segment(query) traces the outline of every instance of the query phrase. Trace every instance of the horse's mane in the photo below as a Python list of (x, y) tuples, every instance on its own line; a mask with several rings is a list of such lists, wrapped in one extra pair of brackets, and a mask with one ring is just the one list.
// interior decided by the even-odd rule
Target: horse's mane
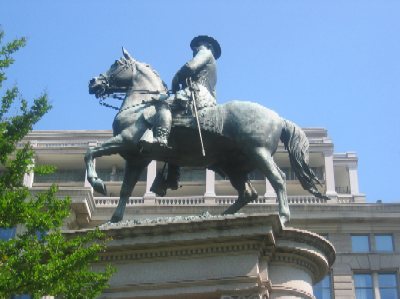
[[(136, 63), (144, 66), (148, 68), (161, 82), (165, 89), (166, 90), (168, 91), (168, 86), (161, 77), (158, 73), (150, 64), (143, 62), (142, 62), (135, 60)], [(120, 60), (121, 62), (125, 64), (132, 63), (132, 61), (130, 61), (124, 57), (123, 56)]]
[(151, 66), (151, 65), (144, 63), (142, 63), (146, 66), (153, 72), (155, 76), (159, 78), (166, 90), (168, 90), (168, 86), (167, 85), (156, 70), (152, 67)]

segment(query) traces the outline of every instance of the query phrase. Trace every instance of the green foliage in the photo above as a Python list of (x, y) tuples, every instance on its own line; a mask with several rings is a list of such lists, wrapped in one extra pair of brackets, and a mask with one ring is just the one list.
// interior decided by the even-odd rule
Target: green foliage
[[(24, 173), (32, 172), (44, 174), (54, 170), (51, 166), (39, 167), (32, 167), (32, 161), (34, 154), (29, 144), (17, 145), (50, 108), (46, 93), (34, 100), (31, 107), (26, 100), (20, 99), (18, 87), (12, 87), (4, 92), (1, 100), (0, 115), (0, 228), (23, 227), (23, 232), (18, 234), (16, 238), (6, 241), (0, 241), (0, 298), (8, 298), (14, 294), (29, 294), (36, 298), (46, 295), (59, 296), (63, 298), (93, 298), (101, 293), (113, 272), (113, 268), (107, 267), (103, 272), (91, 270), (92, 265), (98, 258), (99, 253), (105, 250), (105, 239), (104, 234), (97, 230), (82, 234), (76, 237), (68, 237), (60, 231), (65, 218), (69, 215), (70, 205), (70, 198), (57, 199), (57, 186), (53, 185), (43, 193), (31, 194), (23, 184)], [(17, 39), (2, 46), (3, 42), (4, 32), (0, 30), (0, 88), (6, 77), (4, 70), (14, 62), (11, 55), (25, 44), (25, 38)], [(11, 114), (10, 109), (17, 105), (19, 112)]]

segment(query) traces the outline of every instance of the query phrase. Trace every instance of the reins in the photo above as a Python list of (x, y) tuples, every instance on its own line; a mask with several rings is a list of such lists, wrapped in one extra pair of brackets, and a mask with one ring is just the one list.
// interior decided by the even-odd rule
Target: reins
[[(102, 96), (99, 100), (99, 104), (108, 108), (110, 108), (116, 110), (120, 112), (145, 103), (152, 103), (154, 100), (153, 101), (141, 102), (123, 109), (119, 111), (121, 109), (115, 106), (105, 103), (105, 100), (110, 97), (115, 99), (122, 100), (126, 97), (124, 93), (116, 93), (114, 94), (106, 94)], [(163, 94), (163, 92), (158, 91), (154, 91), (143, 89), (139, 89), (135, 90), (130, 90), (131, 93), (146, 94), (155, 94), (155, 95), (159, 94)], [(167, 94), (169, 97), (172, 93), (172, 90), (167, 90)]]

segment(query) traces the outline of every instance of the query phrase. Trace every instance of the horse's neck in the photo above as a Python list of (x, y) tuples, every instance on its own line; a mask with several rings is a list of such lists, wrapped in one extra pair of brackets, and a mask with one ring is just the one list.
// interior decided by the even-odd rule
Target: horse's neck
[(130, 93), (128, 92), (121, 106), (121, 109), (125, 109), (130, 107), (135, 106), (139, 104), (151, 101), (154, 96), (157, 96), (153, 94), (145, 94), (141, 92), (132, 92)]
[(165, 88), (158, 78), (154, 78), (144, 75), (142, 75), (133, 82), (133, 87), (128, 91), (125, 99), (120, 109), (125, 109), (139, 104), (148, 102), (153, 100), (157, 96), (157, 92), (162, 93), (166, 92)]

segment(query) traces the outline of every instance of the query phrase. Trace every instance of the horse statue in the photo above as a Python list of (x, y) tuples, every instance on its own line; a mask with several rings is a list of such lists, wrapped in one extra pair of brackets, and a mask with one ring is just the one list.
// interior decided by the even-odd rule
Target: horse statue
[(97, 175), (93, 159), (106, 155), (119, 154), (126, 160), (123, 183), (121, 187), (119, 203), (111, 219), (113, 223), (121, 221), (125, 210), (126, 204), (143, 170), (153, 160), (162, 161), (181, 166), (192, 166), (208, 168), (229, 178), (231, 184), (238, 191), (238, 199), (223, 214), (232, 214), (259, 196), (248, 178), (248, 174), (257, 169), (269, 180), (277, 195), (280, 219), (283, 224), (291, 220), (287, 197), (285, 175), (271, 158), (277, 149), (279, 141), (282, 141), (289, 155), (292, 167), (303, 188), (317, 197), (327, 199), (317, 188), (318, 180), (308, 164), (308, 140), (302, 129), (292, 122), (284, 119), (273, 111), (253, 102), (233, 101), (214, 107), (205, 108), (199, 111), (199, 120), (206, 156), (202, 155), (200, 145), (198, 128), (192, 116), (188, 116), (183, 112), (174, 113), (173, 122), (168, 143), (171, 147), (149, 150), (143, 149), (141, 141), (151, 135), (151, 125), (148, 121), (149, 117), (157, 117), (154, 106), (166, 100), (168, 92), (167, 87), (155, 70), (146, 64), (136, 60), (123, 48), (123, 57), (115, 62), (106, 73), (90, 80), (89, 93), (103, 98), (112, 94), (124, 93), (123, 101), (113, 122), (113, 137), (99, 146), (88, 149), (85, 158), (88, 180), (95, 191), (106, 195), (106, 188), (104, 183)]

